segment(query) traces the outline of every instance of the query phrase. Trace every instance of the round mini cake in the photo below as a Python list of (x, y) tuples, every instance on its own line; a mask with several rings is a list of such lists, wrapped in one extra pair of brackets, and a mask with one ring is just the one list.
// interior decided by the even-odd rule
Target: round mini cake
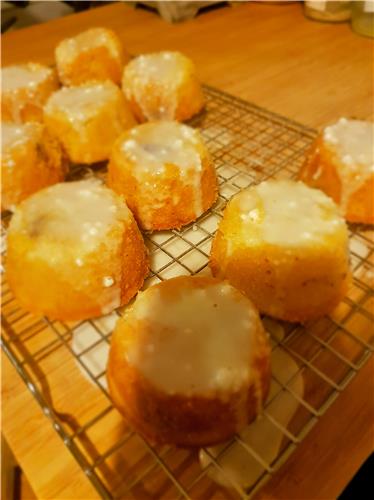
[(227, 206), (212, 244), (211, 257), (211, 268), (214, 275), (221, 278), (225, 278), (249, 297), (261, 312), (282, 320), (294, 322), (302, 322), (322, 316), (330, 312), (344, 296), (349, 276), (348, 231), (344, 220), (339, 214), (338, 208), (330, 198), (320, 191), (308, 187), (302, 182), (284, 181), (267, 181), (245, 190), (234, 196)]
[(47, 132), (43, 124), (35, 122), (30, 122), (25, 124), (3, 123), (1, 133), (2, 138), (1, 159), (2, 191), (2, 199), (1, 203), (2, 209), (13, 210), (18, 203), (40, 189), (59, 182), (63, 180), (66, 170), (66, 159), (62, 152), (59, 142)]
[(117, 84), (120, 83), (123, 66), (129, 59), (129, 56), (123, 51), (121, 43), (118, 37), (112, 30), (104, 28), (93, 28), (79, 34), (74, 37), (62, 40), (55, 49), (55, 56), (58, 74), (61, 81), (66, 86), (77, 85), (94, 80), (103, 81), (110, 80)]
[(130, 300), (141, 287), (148, 270), (146, 249), (140, 232), (132, 215), (121, 198), (95, 179), (53, 185), (31, 196), (17, 207), (8, 229), (8, 248), (6, 270), (10, 287), (21, 305), (28, 311), (61, 320), (81, 320), (107, 314)]
[(267, 396), (270, 382), (270, 346), (257, 311), (246, 297), (226, 282), (204, 277), (189, 277), (175, 278), (158, 284), (139, 294), (135, 302), (118, 322), (112, 337), (107, 374), (109, 388), (113, 402), (137, 430), (152, 442), (172, 444), (182, 446), (204, 446), (226, 440), (254, 420), (261, 410)]
[(217, 183), (214, 165), (198, 131), (176, 122), (156, 122), (138, 126), (123, 134), (114, 144), (108, 168), (108, 185), (119, 194), (123, 194), (139, 225), (145, 230), (156, 230), (178, 228), (194, 220), (207, 210), (217, 199)]
[(43, 105), (52, 92), (58, 89), (58, 83), (55, 71), (49, 67), (34, 63), (29, 63), (20, 65), (4, 67), (1, 72), (2, 82), (2, 91), (1, 95), (2, 101), (1, 107), (2, 113), (2, 120), (10, 122), (21, 123), (29, 121), (37, 121), (41, 122), (43, 119)]
[(108, 158), (115, 139), (125, 130), (133, 126), (135, 121), (120, 89), (109, 82), (87, 84), (75, 87), (63, 88), (51, 95), (44, 108), (45, 122), (50, 131), (59, 138), (72, 162), (89, 164), (105, 160)]
[(370, 122), (341, 118), (338, 122), (325, 128), (318, 137), (300, 172), (299, 178), (310, 186), (321, 189), (339, 205), (346, 219), (351, 222), (374, 223), (374, 123)]
[(205, 102), (201, 86), (195, 73), (195, 67), (191, 60), (178, 52), (160, 52), (139, 56), (131, 61), (124, 69), (122, 84), (124, 92), (138, 121), (172, 120), (183, 121), (189, 119), (203, 108)]

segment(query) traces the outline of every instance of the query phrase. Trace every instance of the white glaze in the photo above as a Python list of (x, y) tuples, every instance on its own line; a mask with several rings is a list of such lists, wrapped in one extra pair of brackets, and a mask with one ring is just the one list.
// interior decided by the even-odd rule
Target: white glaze
[[(166, 163), (178, 166), (180, 181), (187, 186), (192, 186), (194, 195), (194, 209), (196, 218), (203, 213), (201, 185), (202, 164), (200, 150), (205, 149), (200, 138), (198, 131), (190, 127), (174, 122), (161, 122), (145, 124), (132, 129), (131, 138), (127, 138), (121, 145), (122, 151), (134, 165), (133, 173), (140, 185), (149, 190), (158, 186), (152, 186), (149, 180), (149, 174), (159, 176), (163, 175)], [(146, 221), (154, 210), (168, 201), (170, 197), (175, 205), (180, 202), (179, 193), (158, 193), (155, 189), (153, 207), (141, 207), (142, 219)]]
[[(92, 275), (92, 259), (101, 259), (100, 251), (107, 252), (105, 242), (113, 249), (122, 244), (122, 237), (128, 223), (132, 221), (131, 213), (125, 204), (115, 193), (95, 179), (89, 179), (80, 181), (57, 184), (42, 190), (27, 199), (17, 208), (12, 222), (27, 237), (34, 240), (35, 252), (37, 256), (44, 256), (50, 265), (64, 266), (57, 270), (62, 273), (70, 268), (72, 274), (76, 269), (77, 281), (70, 284), (96, 302), (104, 315), (121, 305), (121, 266), (120, 259), (114, 259), (109, 268), (101, 277)], [(113, 205), (117, 206), (117, 211), (110, 210)], [(98, 278), (99, 285), (94, 284)]]
[(10, 109), (12, 122), (21, 123), (22, 121), (21, 113), (26, 104), (31, 102), (36, 107), (42, 108), (46, 97), (43, 92), (41, 93), (40, 85), (45, 83), (53, 74), (53, 69), (34, 63), (29, 63), (23, 65), (6, 67), (2, 71), (2, 93), (6, 95), (11, 104)]
[(81, 52), (100, 47), (106, 47), (113, 58), (119, 60), (121, 59), (121, 55), (116, 44), (111, 32), (104, 28), (93, 28), (79, 34), (74, 37), (65, 39), (56, 47), (56, 55), (63, 63), (68, 65), (73, 63), (76, 57), (78, 57)]
[[(252, 380), (257, 388), (258, 373), (252, 365), (255, 337), (260, 327), (258, 314), (249, 301), (236, 290), (227, 283), (216, 283), (193, 288), (178, 289), (175, 295), (164, 294), (161, 287), (150, 288), (145, 292), (139, 295), (134, 305), (125, 315), (138, 323), (137, 340), (127, 349), (126, 356), (128, 362), (137, 367), (152, 384), (169, 394), (181, 393), (185, 395), (206, 394), (212, 391), (222, 392), (229, 391), (237, 391)], [(238, 421), (243, 421), (242, 416), (238, 415)]]
[(241, 212), (242, 228), (244, 233), (249, 225), (260, 228), (261, 239), (269, 244), (291, 246), (307, 246), (325, 242), (327, 237), (345, 228), (345, 223), (333, 201), (322, 192), (308, 187), (301, 182), (296, 182), (285, 180), (265, 181), (256, 186), (243, 191), (235, 197), (234, 202)]
[(325, 128), (323, 135), (324, 140), (328, 143), (332, 144), (344, 163), (348, 165), (359, 164), (364, 168), (371, 168), (374, 164), (374, 123), (356, 120), (349, 120), (345, 118), (341, 118), (338, 122)]
[[(18, 179), (22, 171), (25, 159), (28, 156), (38, 155), (38, 149), (40, 141), (42, 137), (43, 125), (36, 122), (31, 122), (20, 124), (4, 122), (1, 127), (1, 157), (2, 169), (7, 169), (9, 173), (13, 169), (13, 178), (11, 199), (16, 200), (20, 200), (23, 194), (22, 185)], [(3, 202), (7, 210), (14, 212), (16, 205), (10, 203), (5, 192)]]
[(115, 282), (114, 278), (111, 276), (107, 276), (103, 278), (103, 284), (105, 287), (109, 287), (113, 285)]
[[(124, 73), (123, 86), (126, 97), (130, 100), (135, 99), (142, 111), (144, 116), (150, 121), (159, 120), (174, 120), (176, 108), (177, 110), (178, 89), (191, 65), (190, 61), (181, 54), (177, 52), (159, 52), (140, 56), (131, 61), (126, 67)], [(159, 103), (157, 107), (155, 96), (159, 98)]]
[(118, 89), (113, 83), (109, 82), (87, 84), (75, 87), (65, 87), (52, 94), (48, 100), (45, 107), (45, 112), (50, 115), (56, 112), (61, 112), (65, 114), (70, 122), (74, 124), (84, 122), (95, 116), (102, 107), (108, 105), (112, 105), (118, 100)]
[(17, 147), (28, 142), (37, 140), (40, 136), (42, 129), (42, 125), (35, 122), (31, 122), (23, 124), (16, 124), (12, 123), (4, 122), (1, 127), (2, 158), (3, 159), (10, 154), (12, 149)]
[[(98, 180), (91, 179), (81, 181), (57, 184), (41, 191), (26, 200), (23, 212), (24, 222), (24, 231), (34, 237), (43, 237), (67, 244), (79, 243), (79, 247), (82, 253), (96, 248), (118, 220), (127, 221), (130, 217), (130, 213), (126, 205), (116, 198), (113, 192), (101, 184)], [(75, 262), (79, 266), (85, 262), (80, 254)], [(109, 209), (114, 203), (119, 207), (116, 214)]]
[(141, 173), (150, 169), (162, 172), (165, 164), (171, 164), (175, 165), (180, 169), (181, 175), (185, 175), (191, 168), (201, 170), (201, 161), (199, 151), (196, 145), (201, 145), (201, 141), (198, 131), (190, 127), (174, 122), (165, 121), (156, 123), (141, 125), (131, 131), (132, 138), (125, 141), (121, 147), (124, 152), (129, 155), (136, 165), (136, 173)]
[(51, 77), (53, 70), (50, 68), (36, 64), (31, 63), (17, 66), (11, 66), (3, 68), (1, 73), (2, 79), (2, 92), (14, 91), (21, 89), (33, 90), (41, 83)]
[(367, 179), (374, 174), (374, 124), (371, 122), (341, 118), (337, 123), (325, 128), (323, 135), (324, 140), (334, 151), (338, 157), (337, 172), (340, 178), (342, 187), (340, 204), (344, 213), (346, 209), (351, 195), (364, 185)]

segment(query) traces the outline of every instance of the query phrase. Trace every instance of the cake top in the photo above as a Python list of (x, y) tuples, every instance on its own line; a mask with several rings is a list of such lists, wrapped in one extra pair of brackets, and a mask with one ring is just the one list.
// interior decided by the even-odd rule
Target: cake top
[(133, 306), (125, 312), (123, 322), (136, 331), (136, 335), (126, 348), (125, 355), (128, 363), (137, 367), (154, 386), (170, 394), (202, 394), (212, 391), (234, 391), (240, 389), (242, 385), (256, 378), (255, 367), (251, 365), (252, 359), (262, 328), (257, 312), (249, 300), (228, 283), (209, 278), (195, 277), (179, 277), (160, 283), (139, 294)]
[(14, 217), (16, 225), (21, 228), (29, 237), (39, 239), (47, 238), (60, 244), (71, 243), (76, 243), (80, 249), (89, 251), (102, 243), (103, 239), (118, 221), (124, 221), (130, 218), (131, 214), (126, 205), (119, 196), (95, 179), (89, 179), (80, 181), (55, 184), (36, 193), (21, 203), (16, 210)]
[(363, 168), (374, 172), (374, 123), (372, 122), (341, 118), (338, 122), (324, 129), (323, 138), (327, 143), (333, 145), (339, 156), (344, 165), (351, 166), (359, 165)]
[(175, 113), (177, 106), (177, 91), (185, 76), (194, 71), (193, 63), (186, 57), (178, 52), (158, 52), (139, 56), (132, 60), (125, 68), (123, 78), (123, 89), (127, 98), (131, 100), (134, 96), (145, 117), (149, 120), (171, 120), (175, 117)]
[(28, 63), (26, 64), (9, 66), (2, 69), (2, 91), (4, 92), (16, 90), (20, 88), (27, 88), (31, 90), (38, 86), (42, 82), (51, 77), (53, 73), (53, 69), (36, 63)]
[(39, 137), (43, 128), (42, 124), (35, 122), (30, 122), (23, 124), (16, 124), (7, 122), (3, 122), (1, 127), (2, 149), (2, 156), (6, 155), (10, 151), (14, 148), (31, 140), (35, 140), (38, 136)]
[(199, 150), (202, 146), (202, 141), (198, 131), (188, 126), (171, 121), (157, 122), (143, 124), (135, 127), (125, 134), (125, 138), (121, 145), (121, 149), (131, 161), (135, 163), (136, 168), (134, 171), (135, 174), (147, 171), (150, 169), (160, 171), (164, 169), (165, 164), (172, 164), (178, 166), (182, 174), (191, 168), (201, 171), (201, 160)]
[(68, 64), (76, 58), (79, 53), (95, 48), (105, 46), (108, 50), (113, 58), (121, 58), (120, 50), (120, 46), (116, 35), (113, 31), (106, 28), (96, 27), (80, 33), (74, 37), (63, 39), (56, 48), (56, 55), (57, 55), (64, 59), (64, 63)]
[(345, 220), (340, 216), (338, 208), (332, 200), (321, 191), (309, 187), (302, 183), (288, 180), (269, 180), (243, 191), (234, 197), (232, 203), (240, 212), (243, 229), (248, 237), (250, 233), (248, 229), (256, 228), (256, 237), (270, 244), (287, 246), (312, 245), (325, 242), (328, 237), (340, 231), (346, 232)]
[(162, 83), (167, 83), (171, 85), (178, 84), (183, 77), (184, 72), (191, 66), (191, 61), (182, 54), (178, 52), (166, 51), (141, 55), (135, 58), (126, 66), (125, 71), (127, 77), (138, 79), (138, 83), (153, 81), (159, 84)]
[(71, 122), (78, 122), (85, 121), (96, 114), (99, 109), (106, 104), (117, 100), (120, 95), (120, 91), (116, 85), (109, 81), (104, 82), (83, 84), (75, 87), (64, 87), (52, 94), (49, 98), (45, 106), (45, 110), (48, 115), (57, 111), (65, 113)]

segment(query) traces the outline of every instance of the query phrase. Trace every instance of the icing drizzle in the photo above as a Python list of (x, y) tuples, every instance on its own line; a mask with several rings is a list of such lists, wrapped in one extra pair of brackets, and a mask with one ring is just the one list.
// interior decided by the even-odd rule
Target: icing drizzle
[[(104, 186), (95, 178), (81, 181), (57, 184), (40, 191), (23, 202), (24, 231), (33, 238), (42, 238), (46, 237), (62, 243), (73, 243), (78, 242), (81, 250), (90, 251), (98, 246), (108, 232), (118, 220), (126, 220), (130, 218), (130, 212), (125, 204), (109, 189)], [(77, 266), (80, 261), (77, 257)]]
[(255, 346), (255, 338), (261, 326), (257, 312), (248, 300), (227, 282), (214, 282), (209, 284), (179, 287), (173, 290), (173, 294), (163, 291), (163, 284), (151, 288), (139, 295), (133, 307), (126, 312), (124, 320), (128, 319), (139, 324), (136, 341), (127, 348), (126, 357), (129, 363), (138, 367), (153, 384), (170, 394), (181, 393), (190, 395), (224, 391), (237, 391), (249, 382), (258, 380), (256, 369), (252, 364)]
[(291, 246), (323, 244), (331, 234), (335, 234), (339, 231), (345, 231), (345, 221), (339, 214), (338, 209), (334, 202), (321, 191), (310, 188), (301, 182), (296, 182), (285, 180), (270, 180), (245, 190), (235, 196), (232, 202), (238, 208), (243, 232), (250, 234), (248, 228), (257, 229), (256, 235), (270, 244)]
[(11, 100), (11, 120), (17, 123), (22, 123), (21, 113), (25, 105), (30, 102), (37, 107), (42, 107), (46, 99), (45, 90), (40, 87), (40, 85), (53, 78), (53, 71), (51, 68), (35, 63), (22, 64), (24, 65), (11, 66), (3, 68), (1, 72), (2, 76), (2, 93), (7, 94), (7, 98)]
[[(56, 184), (42, 190), (23, 201), (16, 209), (11, 225), (34, 241), (36, 255), (47, 255), (49, 264), (56, 265), (62, 257), (62, 265), (68, 269), (70, 265), (76, 272), (77, 280), (72, 286), (83, 287), (86, 293), (91, 295), (101, 308), (102, 314), (106, 314), (121, 305), (121, 268), (120, 261), (114, 260), (111, 269), (102, 276), (92, 276), (92, 258), (100, 258), (99, 249), (105, 250), (105, 242), (116, 248), (122, 241), (122, 236), (125, 229), (124, 224), (132, 220), (131, 213), (122, 199), (96, 179), (92, 179)], [(98, 280), (99, 290), (90, 282)], [(59, 270), (63, 275), (64, 269)]]
[[(138, 182), (147, 187), (149, 183), (146, 177), (151, 173), (155, 175), (163, 175), (166, 163), (178, 166), (180, 179), (186, 186), (192, 186), (194, 195), (193, 201), (196, 218), (203, 212), (201, 186), (202, 163), (200, 151), (205, 149), (198, 131), (190, 127), (174, 122), (166, 122), (149, 123), (141, 125), (132, 129), (120, 146), (122, 151), (134, 165), (133, 175), (137, 178)], [(142, 217), (147, 219), (146, 207), (142, 207)], [(179, 203), (179, 196), (174, 195), (173, 200), (174, 204)], [(163, 200), (159, 200), (162, 206)]]
[(63, 60), (64, 64), (71, 64), (81, 51), (82, 52), (87, 51), (91, 49), (103, 46), (107, 48), (114, 59), (121, 59), (121, 56), (114, 38), (114, 33), (104, 28), (92, 28), (81, 33), (74, 37), (62, 40), (56, 49), (56, 54)]
[(46, 113), (51, 114), (55, 112), (61, 112), (65, 114), (70, 122), (74, 124), (78, 124), (87, 120), (96, 115), (98, 110), (107, 104), (115, 102), (118, 98), (119, 89), (111, 82), (107, 81), (102, 83), (91, 83), (82, 85), (75, 87), (65, 87), (59, 90), (50, 96), (45, 107)]
[(123, 82), (123, 86), (126, 97), (130, 100), (134, 98), (141, 109), (143, 114), (149, 121), (160, 120), (173, 120), (177, 109), (178, 89), (185, 76), (188, 71), (192, 71), (193, 66), (190, 60), (178, 52), (167, 52), (163, 52), (141, 55), (130, 62), (125, 68)]
[(42, 129), (42, 125), (35, 122), (31, 122), (23, 124), (19, 124), (4, 122), (1, 127), (2, 147), (2, 159), (9, 155), (10, 152), (19, 145), (27, 143), (30, 140), (36, 140), (40, 136)]
[[(351, 195), (363, 186), (367, 179), (374, 175), (374, 124), (371, 122), (341, 118), (338, 122), (325, 128), (323, 138), (326, 144), (330, 146), (338, 157), (337, 172), (340, 178), (342, 186), (340, 204), (344, 213), (346, 211)], [(319, 176), (317, 171), (315, 179)]]
[(6, 67), (2, 69), (2, 92), (15, 91), (21, 88), (32, 90), (45, 80), (51, 77), (53, 73), (53, 69), (38, 64), (30, 63), (22, 65)]

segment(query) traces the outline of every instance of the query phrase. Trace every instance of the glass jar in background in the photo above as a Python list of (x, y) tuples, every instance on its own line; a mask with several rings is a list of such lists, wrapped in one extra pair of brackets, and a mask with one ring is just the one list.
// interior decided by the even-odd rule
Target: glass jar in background
[(374, 0), (368, 1), (357, 1), (353, 2), (352, 11), (352, 19), (351, 23), (353, 31), (361, 35), (372, 37), (374, 37)]
[(349, 20), (351, 17), (351, 3), (356, 3), (349, 0), (342, 0), (338, 1), (330, 0), (326, 1), (320, 0), (315, 0), (311, 1), (305, 0), (304, 3), (304, 12), (307, 17), (314, 20), (328, 22), (343, 22)]

